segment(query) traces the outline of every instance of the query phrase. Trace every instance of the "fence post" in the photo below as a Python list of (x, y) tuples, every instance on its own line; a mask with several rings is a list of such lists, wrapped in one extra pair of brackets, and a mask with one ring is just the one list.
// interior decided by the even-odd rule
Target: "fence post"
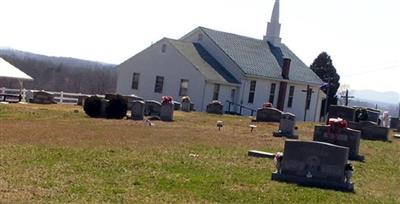
[(60, 102), (62, 105), (63, 101), (63, 94), (64, 96), (63, 91), (61, 91), (60, 94)]
[(6, 90), (6, 88), (4, 87), (1, 88), (1, 93), (4, 94), (5, 94)]

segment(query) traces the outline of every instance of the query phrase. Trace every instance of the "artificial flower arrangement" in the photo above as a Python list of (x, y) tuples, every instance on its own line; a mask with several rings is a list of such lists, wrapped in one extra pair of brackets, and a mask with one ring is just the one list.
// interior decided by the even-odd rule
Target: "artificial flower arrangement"
[(221, 102), (217, 100), (213, 100), (212, 103), (213, 104), (218, 104), (222, 105), (222, 103)]
[(263, 108), (272, 108), (273, 107), (272, 103), (268, 102), (267, 102), (263, 104)]
[(164, 104), (172, 104), (173, 98), (170, 96), (163, 96), (162, 99), (161, 103)]
[(182, 102), (190, 102), (190, 97), (188, 96), (183, 96), (181, 99)]

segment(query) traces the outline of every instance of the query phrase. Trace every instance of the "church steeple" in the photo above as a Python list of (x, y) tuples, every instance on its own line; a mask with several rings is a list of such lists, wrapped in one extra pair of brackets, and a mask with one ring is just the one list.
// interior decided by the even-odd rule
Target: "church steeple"
[(280, 4), (279, 0), (276, 0), (274, 6), (270, 22), (268, 23), (266, 36), (264, 36), (264, 40), (268, 41), (269, 42), (273, 45), (277, 47), (279, 47), (281, 43), (280, 32), (281, 25), (279, 22), (279, 10)]

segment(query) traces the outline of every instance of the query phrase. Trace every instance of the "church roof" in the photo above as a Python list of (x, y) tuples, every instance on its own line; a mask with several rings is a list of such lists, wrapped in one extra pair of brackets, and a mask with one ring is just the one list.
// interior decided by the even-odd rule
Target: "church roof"
[(282, 43), (280, 47), (276, 47), (265, 41), (248, 37), (238, 35), (210, 29), (202, 27), (200, 28), (227, 56), (233, 60), (246, 75), (257, 76), (281, 80), (283, 80), (281, 73), (283, 61), (284, 58), (291, 58), (291, 64), (289, 78), (289, 80), (303, 83), (322, 84), (322, 80), (290, 50), (287, 46)]
[(234, 83), (239, 84), (240, 82), (235, 79), (225, 68), (198, 43), (187, 42), (176, 40), (168, 39), (169, 42), (195, 67), (207, 80), (215, 82), (226, 83)]

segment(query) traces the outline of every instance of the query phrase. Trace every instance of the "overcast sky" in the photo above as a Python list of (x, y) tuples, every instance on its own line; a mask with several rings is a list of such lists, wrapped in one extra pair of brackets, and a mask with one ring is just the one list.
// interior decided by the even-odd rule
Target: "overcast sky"
[[(274, 0), (205, 0), (199, 1), (185, 0), (112, 0), (2, 0), (0, 8), (0, 46), (13, 48), (47, 55), (75, 57), (118, 64), (164, 37), (179, 38), (195, 28), (200, 26), (261, 39), (265, 33), (267, 23), (271, 16)], [(340, 83), (349, 84), (352, 89), (369, 89), (400, 92), (400, 0), (281, 0), (281, 19), (282, 27), (281, 34), (282, 40), (309, 66), (321, 51), (325, 51), (331, 55), (334, 64), (342, 78)]]

